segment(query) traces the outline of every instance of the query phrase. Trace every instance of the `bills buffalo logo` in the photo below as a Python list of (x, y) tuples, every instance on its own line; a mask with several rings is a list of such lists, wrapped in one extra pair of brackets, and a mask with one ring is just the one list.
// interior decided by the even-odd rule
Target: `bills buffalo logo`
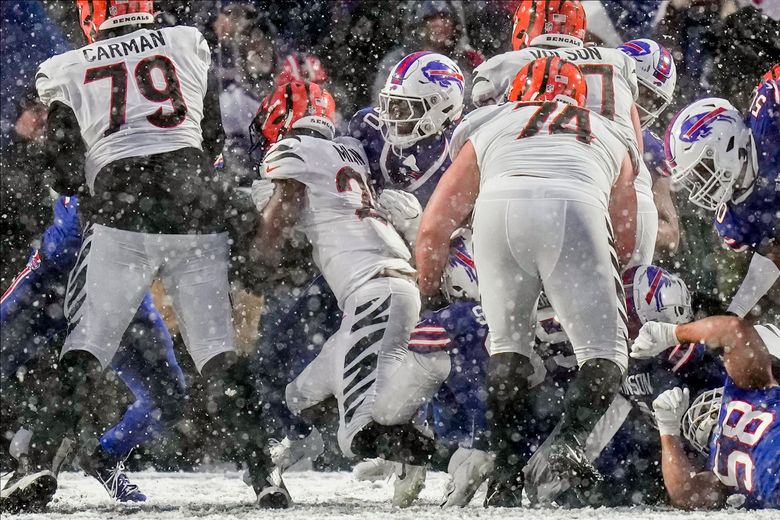
[(449, 259), (450, 266), (454, 268), (461, 266), (467, 274), (470, 281), (477, 282), (477, 277), (475, 264), (462, 237), (459, 237), (451, 243), (451, 253)]
[[(671, 76), (673, 61), (671, 54), (664, 46), (658, 46), (660, 54), (658, 61), (653, 70), (653, 77), (661, 84), (665, 83)], [(617, 47), (622, 51), (628, 55), (634, 57), (646, 56), (652, 53), (653, 49), (649, 42), (634, 40)]]
[(434, 60), (422, 67), (422, 74), (430, 81), (446, 88), (454, 84), (463, 92), (464, 86), (464, 76), (454, 68), (440, 61)]
[(728, 123), (736, 123), (736, 119), (730, 115), (725, 113), (727, 108), (719, 107), (710, 111), (692, 115), (687, 117), (681, 124), (680, 135), (681, 141), (688, 143), (693, 143), (709, 136), (712, 132), (714, 123), (721, 121)]

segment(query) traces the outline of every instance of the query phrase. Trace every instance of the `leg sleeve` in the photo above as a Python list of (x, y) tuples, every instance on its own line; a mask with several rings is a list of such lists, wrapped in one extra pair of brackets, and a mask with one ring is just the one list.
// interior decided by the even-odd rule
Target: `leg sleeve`
[(321, 351), (285, 389), (285, 399), (288, 407), (293, 413), (298, 414), (302, 411), (321, 402), (335, 394), (332, 383), (334, 371), (339, 368), (335, 357), (339, 344), (338, 332), (326, 342)]

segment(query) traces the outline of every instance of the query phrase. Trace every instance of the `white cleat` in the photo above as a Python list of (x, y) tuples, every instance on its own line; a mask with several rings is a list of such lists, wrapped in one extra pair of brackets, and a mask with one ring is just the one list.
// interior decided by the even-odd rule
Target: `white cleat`
[(418, 497), (425, 485), (425, 481), (427, 472), (425, 466), (418, 466), (396, 463), (395, 466), (395, 472), (396, 478), (394, 482), (394, 493), (392, 501), (393, 505), (397, 507), (404, 508), (409, 507)]
[(324, 443), (321, 434), (316, 428), (312, 428), (310, 434), (306, 437), (293, 440), (286, 436), (282, 441), (271, 440), (269, 450), (272, 463), (282, 472), (300, 461), (308, 458), (313, 461), (317, 459), (324, 451)]
[(355, 465), (352, 472), (353, 478), (357, 481), (366, 481), (373, 482), (388, 479), (396, 471), (396, 463), (380, 458), (375, 458), (366, 460)]
[(446, 488), (444, 500), (442, 507), (466, 506), (472, 499), (481, 485), (488, 477), (494, 468), (494, 455), (481, 450), (460, 447), (453, 455), (449, 462), (448, 469), (451, 479)]

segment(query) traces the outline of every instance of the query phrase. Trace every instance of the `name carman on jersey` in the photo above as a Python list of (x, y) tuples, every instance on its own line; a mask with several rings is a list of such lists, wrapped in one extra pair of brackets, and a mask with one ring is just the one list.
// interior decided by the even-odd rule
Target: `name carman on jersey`
[(119, 57), (125, 57), (132, 53), (139, 53), (162, 46), (167, 45), (161, 31), (157, 30), (145, 34), (141, 34), (129, 40), (101, 45), (85, 47), (81, 49), (84, 56), (85, 60), (90, 62), (105, 59), (113, 59)]

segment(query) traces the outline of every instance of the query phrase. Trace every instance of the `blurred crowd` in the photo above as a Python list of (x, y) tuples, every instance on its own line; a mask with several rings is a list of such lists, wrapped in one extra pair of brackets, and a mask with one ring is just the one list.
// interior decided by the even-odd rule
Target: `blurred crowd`
[[(450, 56), (459, 64), (470, 85), (470, 71), (483, 60), (510, 48), (511, 18), (519, 0), (155, 0), (160, 22), (166, 25), (196, 25), (208, 39), (221, 86), (220, 102), (227, 139), (225, 158), (236, 183), (248, 186), (255, 174), (247, 129), (264, 96), (276, 85), (296, 78), (324, 84), (335, 97), (342, 131), (355, 111), (378, 103), (378, 93), (393, 65), (404, 55), (417, 50), (430, 50)], [(632, 38), (653, 38), (670, 49), (675, 59), (679, 78), (674, 104), (654, 130), (660, 134), (675, 111), (696, 98), (712, 95), (724, 96), (744, 111), (757, 78), (780, 56), (780, 2), (752, 0), (587, 0), (589, 39), (612, 47)], [(32, 89), (36, 66), (49, 56), (84, 44), (73, 2), (51, 0), (0, 1), (2, 21), (1, 136), (2, 207), (0, 211), (2, 268), (0, 282), (4, 289), (25, 262), (31, 246), (51, 217), (47, 178), (41, 163), (41, 142), (47, 113)], [(677, 204), (681, 213), (682, 243), (675, 255), (660, 262), (672, 271), (680, 272), (690, 285), (697, 309), (708, 314), (718, 310), (742, 277), (745, 262), (723, 251), (708, 219), (695, 215), (692, 204)]]

